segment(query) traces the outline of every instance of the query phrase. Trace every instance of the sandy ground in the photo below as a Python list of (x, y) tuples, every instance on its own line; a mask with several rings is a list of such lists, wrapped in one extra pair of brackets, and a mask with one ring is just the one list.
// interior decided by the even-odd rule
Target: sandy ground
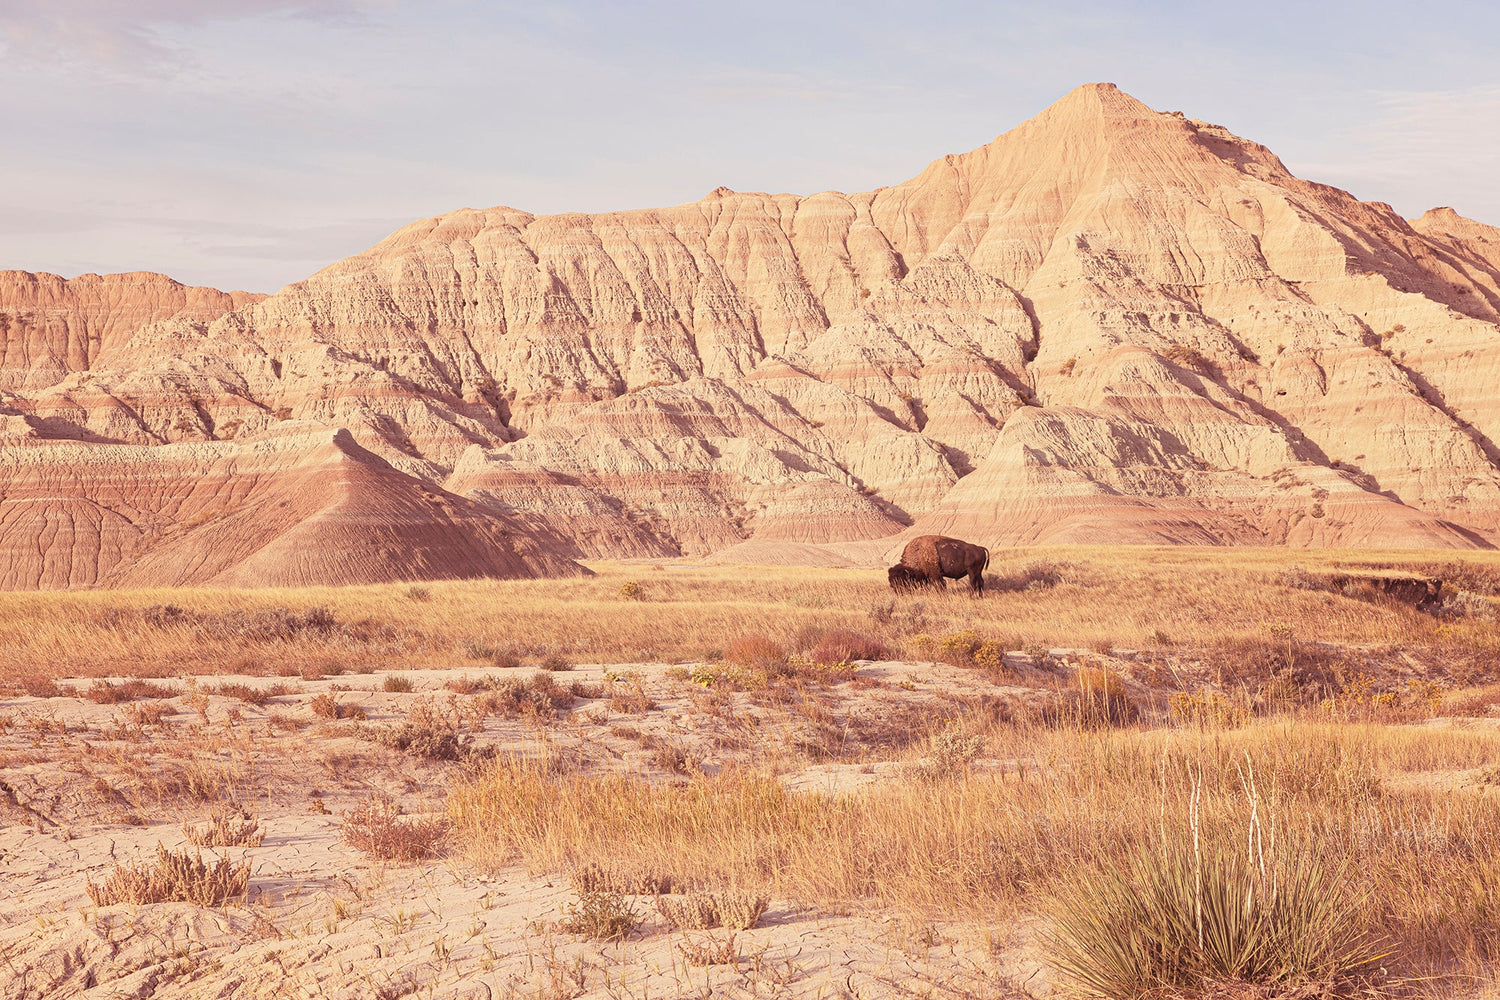
[[(401, 719), (416, 704), (453, 708), (465, 700), (444, 689), (446, 681), (491, 670), (401, 671), (414, 691), (382, 691), (385, 675), (347, 675), (312, 680), (231, 676), (167, 682), (181, 692), (174, 697), (103, 705), (76, 695), (0, 701), (0, 997), (680, 997), (955, 997), (1047, 992), (1046, 976), (1024, 927), (934, 923), (915, 915), (875, 911), (821, 912), (777, 899), (751, 930), (676, 933), (660, 918), (648, 896), (633, 900), (644, 921), (627, 940), (609, 945), (563, 933), (555, 925), (573, 894), (566, 878), (511, 870), (484, 877), (456, 857), (406, 865), (375, 862), (340, 840), (341, 813), (368, 799), (390, 797), (408, 814), (439, 813), (455, 764), (418, 759), (350, 734)], [(640, 715), (615, 711), (606, 698), (583, 698), (551, 723), (490, 717), (473, 739), (515, 752), (557, 754), (576, 767), (661, 773), (662, 745), (708, 772), (735, 760), (775, 764), (791, 787), (835, 791), (894, 776), (905, 722), (943, 712), (952, 699), (975, 696), (1022, 701), (1035, 691), (995, 686), (976, 673), (938, 664), (887, 663), (861, 666), (859, 684), (841, 684), (801, 713), (735, 696), (726, 702), (654, 665), (578, 669), (553, 675), (559, 683), (598, 686), (615, 676), (636, 683), (658, 704)], [(85, 890), (115, 866), (187, 844), (182, 824), (204, 819), (216, 801), (240, 803), (260, 819), (266, 839), (257, 847), (202, 851), (251, 861), (248, 899), (215, 909), (180, 903), (95, 907)], [(206, 691), (233, 683), (292, 688), (260, 705)], [(808, 764), (795, 747), (837, 736), (847, 762)], [(321, 719), (311, 705), (322, 694), (366, 714), (365, 721)], [(701, 965), (709, 950), (731, 960)]]

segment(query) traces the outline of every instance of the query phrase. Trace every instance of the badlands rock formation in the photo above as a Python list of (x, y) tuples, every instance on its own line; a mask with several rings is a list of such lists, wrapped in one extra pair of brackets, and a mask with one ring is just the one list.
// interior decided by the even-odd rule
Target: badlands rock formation
[[(897, 551), (910, 533), (953, 533), (985, 543), (1148, 542), (1488, 546), (1500, 535), (1500, 231), (1438, 208), (1409, 224), (1388, 206), (1292, 176), (1271, 152), (1216, 125), (1152, 110), (1108, 84), (1086, 85), (987, 146), (938, 160), (909, 182), (863, 194), (773, 195), (715, 190), (700, 201), (667, 209), (538, 217), (512, 208), (459, 211), (411, 224), (377, 245), (264, 299), (184, 288), (157, 276), (0, 275), (0, 577), (12, 588), (153, 582), (331, 580), (564, 571), (583, 557), (698, 555), (826, 559)], [(362, 518), (390, 529), (375, 562), (345, 528)]]

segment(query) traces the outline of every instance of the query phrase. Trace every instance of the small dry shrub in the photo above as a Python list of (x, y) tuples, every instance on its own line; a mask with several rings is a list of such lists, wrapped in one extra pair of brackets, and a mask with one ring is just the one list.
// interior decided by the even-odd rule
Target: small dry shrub
[(363, 720), (366, 716), (365, 712), (359, 706), (340, 703), (330, 694), (324, 693), (318, 695), (311, 700), (310, 706), (315, 715), (333, 720), (346, 719)]
[(659, 895), (654, 899), (658, 912), (671, 928), (682, 930), (703, 930), (721, 926), (721, 920), (712, 896), (704, 893), (690, 893), (684, 896)]
[(1280, 583), (1287, 588), (1314, 591), (1331, 592), (1335, 590), (1331, 582), (1331, 578), (1325, 574), (1314, 573), (1299, 565), (1295, 565), (1283, 570)]
[(114, 684), (102, 679), (95, 680), (90, 687), (81, 692), (81, 696), (99, 704), (114, 704), (147, 698), (162, 699), (175, 697), (181, 692), (177, 688), (144, 680), (133, 678)]
[(257, 819), (243, 808), (233, 809), (214, 809), (208, 820), (195, 824), (183, 823), (183, 833), (190, 844), (202, 847), (251, 847), (260, 846), (264, 840), (265, 833)]
[(430, 588), (426, 586), (414, 585), (407, 588), (405, 593), (408, 599), (419, 602), (427, 602), (431, 600), (432, 596)]
[(171, 706), (157, 702), (151, 703), (134, 703), (127, 706), (126, 715), (132, 723), (143, 726), (147, 725), (161, 727), (168, 716), (175, 714), (175, 710)]
[(569, 685), (569, 691), (575, 698), (588, 699), (597, 699), (603, 697), (605, 692), (602, 685), (575, 680)]
[(142, 620), (148, 625), (158, 628), (166, 628), (176, 625), (193, 624), (198, 616), (180, 607), (172, 604), (152, 605), (145, 608), (140, 612)]
[(457, 647), (459, 653), (468, 658), (478, 660), (489, 659), (497, 654), (497, 648), (484, 639), (473, 637), (466, 637), (459, 640)]
[(1204, 374), (1212, 374), (1217, 371), (1217, 365), (1215, 361), (1206, 355), (1196, 347), (1178, 342), (1173, 342), (1163, 351), (1160, 356), (1182, 366)]
[(847, 629), (836, 629), (825, 633), (810, 654), (808, 659), (815, 664), (844, 664), (859, 660), (882, 660), (888, 658), (890, 654), (888, 647), (878, 640)]
[(265, 688), (255, 687), (242, 683), (227, 683), (212, 687), (203, 688), (206, 693), (223, 697), (234, 698), (246, 703), (261, 706), (272, 698), (294, 693), (293, 689), (287, 685), (279, 683)]
[(607, 866), (592, 862), (573, 867), (569, 874), (570, 883), (576, 891), (606, 891), (629, 895), (659, 895), (672, 893), (676, 887), (672, 876), (650, 865), (626, 865), (613, 860)]
[(243, 636), (258, 642), (283, 642), (304, 636), (325, 637), (339, 628), (339, 624), (333, 614), (325, 607), (313, 605), (300, 614), (281, 608), (258, 610), (246, 616), (240, 631)]
[(273, 728), (285, 731), (299, 731), (305, 729), (312, 723), (308, 720), (280, 712), (270, 712), (267, 717), (267, 723)]
[(505, 642), (498, 645), (492, 644), (485, 639), (472, 637), (460, 640), (458, 647), (459, 652), (470, 659), (490, 661), (491, 665), (498, 669), (511, 669), (521, 666), (523, 651), (515, 642)]
[(736, 934), (730, 934), (727, 938), (722, 940), (710, 935), (699, 941), (687, 941), (677, 947), (688, 965), (702, 967), (724, 965), (737, 965), (739, 960), (739, 952), (735, 944)]
[(640, 584), (635, 581), (627, 581), (620, 586), (618, 591), (618, 595), (621, 600), (628, 601), (634, 601), (643, 600), (644, 598)]
[(985, 737), (981, 734), (969, 734), (954, 726), (950, 726), (933, 734), (931, 740), (933, 762), (941, 774), (950, 774), (963, 771), (983, 752), (985, 745)]
[(52, 678), (41, 674), (33, 674), (15, 680), (14, 689), (23, 695), (39, 698), (47, 698), (60, 697), (69, 692), (64, 692), (55, 682)]
[(683, 774), (688, 772), (692, 762), (686, 751), (679, 745), (665, 742), (661, 742), (654, 747), (650, 756), (651, 762), (659, 768), (670, 773)]
[(414, 684), (410, 677), (392, 674), (384, 677), (382, 687), (385, 692), (392, 693), (408, 693), (414, 691)]
[(725, 651), (724, 660), (729, 663), (760, 670), (771, 671), (787, 664), (787, 651), (780, 645), (764, 635), (752, 634), (739, 637), (731, 642)]
[(220, 858), (212, 865), (205, 864), (199, 852), (190, 857), (186, 851), (172, 852), (158, 844), (156, 861), (127, 865), (117, 864), (103, 883), (96, 884), (89, 878), (85, 890), (97, 907), (124, 903), (139, 905), (149, 903), (179, 901), (211, 906), (245, 894), (250, 873), (250, 862), (236, 863), (227, 858)]
[(575, 873), (571, 881), (579, 901), (567, 905), (559, 926), (563, 931), (594, 939), (612, 941), (622, 940), (639, 924), (640, 916), (625, 899), (622, 892), (612, 887), (601, 877), (597, 865)]
[(643, 714), (655, 708), (657, 704), (638, 687), (632, 687), (627, 690), (612, 694), (609, 700), (609, 705), (612, 710), (629, 714)]
[(539, 664), (540, 668), (545, 671), (571, 671), (575, 665), (567, 658), (558, 652), (551, 652), (542, 658)]
[(456, 722), (440, 713), (430, 700), (424, 700), (412, 708), (399, 726), (360, 727), (356, 735), (395, 750), (415, 756), (436, 760), (456, 760), (468, 750), (470, 742), (466, 734), (460, 733)]
[(738, 930), (745, 930), (753, 928), (768, 908), (770, 902), (767, 897), (748, 892), (730, 891), (722, 891), (715, 894), (716, 904), (721, 923), (726, 927)]
[(477, 696), (475, 707), (480, 712), (505, 718), (520, 716), (533, 716), (543, 719), (555, 718), (558, 710), (571, 705), (574, 694), (558, 685), (548, 672), (538, 672), (526, 681), (515, 677), (501, 678), (491, 675), (478, 682), (483, 691)]
[(404, 862), (423, 860), (435, 856), (449, 828), (449, 822), (444, 816), (417, 818), (403, 816), (398, 806), (388, 800), (368, 801), (353, 809), (344, 812), (340, 835), (341, 839), (355, 848), (377, 859)]
[(658, 895), (655, 900), (657, 910), (668, 924), (675, 929), (704, 930), (723, 926), (738, 930), (752, 929), (770, 904), (768, 898), (752, 893), (727, 890), (718, 892), (691, 892), (684, 895)]

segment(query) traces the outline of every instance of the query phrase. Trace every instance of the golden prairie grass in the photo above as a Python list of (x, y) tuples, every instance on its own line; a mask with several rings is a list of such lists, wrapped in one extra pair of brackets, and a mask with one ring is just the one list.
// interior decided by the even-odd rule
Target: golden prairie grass
[[(772, 567), (709, 567), (681, 561), (650, 566), (598, 563), (592, 579), (439, 582), (423, 585), (421, 601), (404, 585), (296, 589), (109, 591), (0, 594), (0, 684), (44, 690), (47, 677), (240, 673), (275, 674), (476, 665), (503, 654), (506, 663), (624, 662), (718, 659), (741, 636), (757, 635), (793, 654), (812, 652), (827, 633), (843, 629), (896, 650), (909, 649), (912, 637), (974, 630), (981, 639), (1006, 645), (1155, 648), (1216, 647), (1265, 640), (1273, 625), (1329, 643), (1418, 645), (1498, 655), (1500, 624), (1480, 618), (1448, 623), (1393, 603), (1376, 603), (1286, 585), (1289, 567), (1428, 566), (1433, 554), (1186, 548), (1060, 548), (998, 552), (990, 570), (1002, 583), (980, 601), (960, 589), (896, 598), (879, 571)], [(1500, 554), (1467, 553), (1450, 557), (1475, 586), (1500, 573)], [(644, 580), (635, 599), (619, 600), (621, 581)]]
[(1313, 868), (1340, 876), (1326, 881), (1340, 925), (1388, 944), (1392, 962), (1425, 975), (1490, 968), (1500, 954), (1500, 928), (1491, 917), (1500, 903), (1500, 798), (1483, 792), (1456, 794), (1425, 785), (1422, 776), (1480, 767), (1500, 752), (1500, 734), (1375, 725), (1279, 722), (1228, 730), (1055, 730), (996, 725), (987, 735), (991, 751), (1012, 760), (1005, 772), (984, 774), (961, 768), (926, 780), (887, 782), (836, 795), (792, 791), (771, 775), (739, 769), (662, 786), (636, 776), (557, 773), (543, 764), (498, 759), (460, 779), (449, 798), (456, 839), (472, 862), (487, 868), (522, 862), (535, 871), (569, 871), (602, 859), (625, 881), (761, 893), (813, 905), (867, 904), (983, 920), (1036, 909), (1084, 881), (1130, 870), (1133, 858), (1184, 849), (1195, 827), (1216, 853), (1243, 852), (1253, 822), (1293, 881)]

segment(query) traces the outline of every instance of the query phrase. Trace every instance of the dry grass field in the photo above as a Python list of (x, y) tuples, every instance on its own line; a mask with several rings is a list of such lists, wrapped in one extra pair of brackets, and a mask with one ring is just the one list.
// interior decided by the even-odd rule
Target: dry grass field
[(1286, 586), (1288, 573), (1399, 567), (1437, 571), (1457, 567), (1466, 590), (1500, 589), (1500, 553), (1293, 551), (1281, 549), (1107, 549), (1011, 550), (995, 557), (988, 600), (973, 603), (956, 583), (945, 592), (895, 600), (879, 571), (765, 567), (706, 567), (690, 563), (596, 564), (594, 578), (548, 581), (495, 581), (285, 590), (178, 590), (0, 594), (0, 683), (16, 684), (35, 676), (168, 676), (230, 673), (289, 675), (314, 669), (357, 670), (511, 662), (537, 666), (549, 655), (590, 663), (674, 662), (718, 659), (735, 638), (759, 633), (794, 651), (821, 630), (846, 627), (882, 640), (898, 651), (917, 638), (973, 628), (1010, 646), (1158, 649), (1213, 648), (1263, 640), (1279, 625), (1299, 638), (1354, 645), (1393, 644), (1471, 655), (1494, 647), (1500, 633), (1483, 622), (1453, 622)]
[[(1500, 920), (1500, 555), (1247, 550), (1072, 549), (1007, 553), (992, 564), (989, 593), (891, 594), (880, 572), (602, 563), (592, 579), (270, 591), (170, 591), (0, 595), (0, 997), (272, 995), (469, 997), (1478, 996), (1495, 992)], [(1365, 581), (1368, 575), (1442, 577), (1444, 600), (1421, 610)]]

